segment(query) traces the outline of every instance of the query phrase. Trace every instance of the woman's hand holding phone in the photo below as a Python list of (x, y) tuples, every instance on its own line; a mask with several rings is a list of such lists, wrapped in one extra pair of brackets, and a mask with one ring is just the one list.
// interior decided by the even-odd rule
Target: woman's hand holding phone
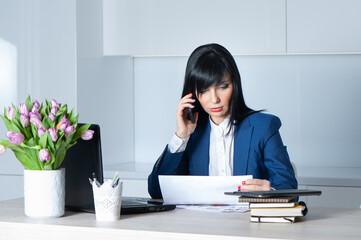
[(192, 93), (190, 93), (185, 96), (179, 101), (176, 116), (176, 134), (179, 138), (184, 139), (189, 137), (194, 131), (196, 127), (198, 118), (198, 114), (197, 112), (193, 112), (194, 119), (195, 121), (193, 124), (191, 120), (189, 120), (187, 116), (188, 116), (189, 108), (193, 109), (194, 107), (193, 103), (194, 104), (196, 100), (192, 98)]

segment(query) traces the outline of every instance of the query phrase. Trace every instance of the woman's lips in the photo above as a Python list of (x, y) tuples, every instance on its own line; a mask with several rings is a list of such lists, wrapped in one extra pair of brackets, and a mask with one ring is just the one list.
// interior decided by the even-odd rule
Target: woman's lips
[(218, 112), (222, 111), (223, 107), (219, 107), (215, 108), (210, 108), (211, 112)]

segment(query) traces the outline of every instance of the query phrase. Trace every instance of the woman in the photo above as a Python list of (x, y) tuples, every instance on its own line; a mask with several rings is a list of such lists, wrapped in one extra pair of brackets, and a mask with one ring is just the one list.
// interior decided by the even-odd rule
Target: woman
[[(157, 175), (208, 175), (212, 176), (253, 175), (253, 178), (242, 182), (240, 187), (242, 191), (247, 191), (297, 188), (297, 181), (286, 148), (283, 144), (279, 132), (281, 123), (278, 117), (252, 110), (246, 106), (243, 96), (239, 71), (231, 54), (223, 47), (217, 44), (209, 44), (198, 47), (189, 57), (186, 69), (182, 98), (179, 102), (176, 117), (176, 132), (157, 161), (148, 179), (148, 190), (152, 198), (162, 198)], [(191, 121), (188, 115), (189, 111), (194, 112), (194, 121)]]

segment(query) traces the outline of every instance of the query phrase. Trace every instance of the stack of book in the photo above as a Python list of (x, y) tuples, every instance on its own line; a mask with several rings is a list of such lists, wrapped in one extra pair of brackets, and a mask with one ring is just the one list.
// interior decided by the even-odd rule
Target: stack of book
[(294, 202), (295, 197), (259, 198), (248, 198), (240, 197), (239, 200), (241, 202), (249, 202), (250, 206), (249, 205), (251, 215), (250, 220), (252, 222), (277, 222), (281, 223), (283, 222), (287, 223), (291, 222), (295, 222), (297, 216), (298, 217), (305, 216), (307, 213), (307, 208), (305, 202)]
[(251, 218), (250, 219), (251, 222), (295, 222), (296, 217), (306, 216), (308, 210), (304, 202), (296, 202), (299, 196), (304, 196), (321, 195), (322, 192), (317, 190), (299, 189), (280, 189), (282, 190), (262, 191), (255, 191), (251, 192), (243, 191), (225, 192), (226, 196), (227, 195), (239, 196), (239, 202), (248, 202), (250, 205)]

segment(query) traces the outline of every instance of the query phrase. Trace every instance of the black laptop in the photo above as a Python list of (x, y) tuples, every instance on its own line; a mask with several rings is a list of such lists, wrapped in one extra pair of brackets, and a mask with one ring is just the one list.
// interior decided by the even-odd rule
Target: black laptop
[[(79, 139), (76, 144), (67, 151), (66, 156), (61, 166), (65, 168), (66, 172), (65, 201), (65, 209), (79, 211), (94, 212), (94, 202), (92, 188), (89, 182), (89, 178), (92, 178), (92, 174), (95, 173), (97, 180), (101, 183), (103, 183), (103, 170), (102, 161), (101, 140), (100, 129), (99, 125), (92, 124), (89, 129), (95, 131), (92, 139), (87, 141)], [(150, 212), (156, 212), (160, 211), (173, 210), (177, 206), (170, 204), (163, 204), (162, 202), (153, 200), (149, 198), (129, 197), (122, 197), (121, 214), (143, 213)], [(79, 124), (80, 127), (85, 124)]]

